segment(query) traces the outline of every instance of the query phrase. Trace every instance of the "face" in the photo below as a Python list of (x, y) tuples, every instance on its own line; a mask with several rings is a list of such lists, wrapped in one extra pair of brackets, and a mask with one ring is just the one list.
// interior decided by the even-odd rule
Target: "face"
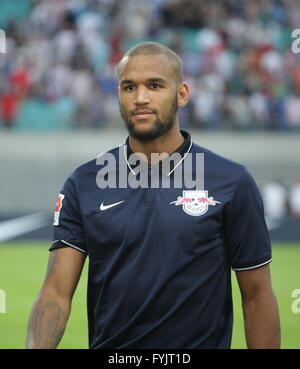
[(167, 133), (178, 121), (177, 115), (178, 107), (183, 104), (178, 93), (178, 85), (172, 68), (167, 56), (163, 55), (141, 55), (131, 56), (122, 63), (120, 72), (119, 101), (121, 115), (131, 136), (141, 141), (151, 141)]

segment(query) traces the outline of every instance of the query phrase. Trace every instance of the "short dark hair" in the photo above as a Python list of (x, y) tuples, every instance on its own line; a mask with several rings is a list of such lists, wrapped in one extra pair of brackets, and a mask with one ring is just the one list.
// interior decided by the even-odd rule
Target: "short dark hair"
[(138, 44), (134, 46), (125, 53), (122, 58), (117, 67), (118, 76), (120, 79), (121, 65), (125, 57), (129, 57), (139, 55), (162, 55), (160, 54), (166, 55), (169, 60), (173, 65), (174, 75), (178, 84), (182, 83), (182, 73), (183, 68), (182, 66), (182, 62), (179, 56), (168, 47), (160, 43), (147, 41), (148, 42), (143, 42)]

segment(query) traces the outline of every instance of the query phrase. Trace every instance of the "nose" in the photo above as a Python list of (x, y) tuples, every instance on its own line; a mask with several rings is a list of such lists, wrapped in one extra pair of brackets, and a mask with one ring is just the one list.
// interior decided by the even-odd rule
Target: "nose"
[(149, 97), (147, 89), (143, 86), (139, 86), (136, 91), (135, 98), (134, 104), (135, 103), (137, 105), (144, 105), (149, 103)]

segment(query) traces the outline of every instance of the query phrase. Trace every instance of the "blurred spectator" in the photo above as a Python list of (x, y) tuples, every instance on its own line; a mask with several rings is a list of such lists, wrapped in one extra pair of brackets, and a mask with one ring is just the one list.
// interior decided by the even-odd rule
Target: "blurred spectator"
[(26, 67), (15, 65), (14, 69), (12, 69), (9, 80), (11, 88), (13, 89), (15, 93), (17, 98), (21, 99), (26, 98), (30, 85), (29, 69), (26, 69)]
[(68, 64), (58, 63), (54, 63), (51, 68), (46, 72), (44, 76), (45, 86), (44, 96), (49, 102), (57, 99), (65, 95), (69, 90), (71, 82), (74, 79), (73, 72)]
[(285, 109), (286, 123), (288, 127), (293, 128), (300, 128), (300, 90), (296, 90), (294, 95), (291, 95), (286, 98), (285, 103)]
[(83, 128), (87, 128), (91, 126), (90, 107), (93, 95), (93, 75), (87, 70), (83, 69), (79, 70), (73, 72), (72, 78), (70, 82), (70, 93), (76, 104), (77, 110), (77, 126)]
[[(73, 127), (99, 127), (116, 121), (118, 113), (118, 103), (116, 66), (125, 51), (136, 43), (145, 40), (152, 40), (164, 43), (180, 55), (184, 65), (184, 77), (191, 87), (190, 103), (181, 115), (189, 120), (181, 123), (184, 127), (207, 129), (258, 129), (287, 130), (300, 128), (300, 54), (293, 54), (291, 50), (291, 29), (299, 27), (300, 11), (298, 0), (272, 0), (240, 1), (226, 0), (203, 2), (196, 0), (62, 0), (1, 0), (0, 26), (7, 33), (7, 54), (0, 56), (0, 74), (3, 78), (0, 94), (2, 121), (7, 126), (12, 127), (18, 104), (23, 104), (36, 98), (43, 107), (65, 100), (66, 106), (75, 106), (75, 118), (70, 115), (67, 121), (73, 122)], [(95, 104), (99, 96), (101, 104)], [(103, 116), (96, 119), (97, 112)], [(65, 111), (73, 112), (73, 108)]]
[(67, 13), (64, 18), (64, 21), (60, 29), (53, 38), (53, 43), (54, 61), (62, 63), (71, 63), (75, 53), (78, 42), (78, 36), (76, 30), (74, 17), (71, 13)]
[(1, 95), (0, 100), (0, 113), (1, 119), (5, 128), (9, 129), (13, 128), (14, 125), (17, 112), (18, 102), (17, 96), (15, 92), (14, 91), (12, 86), (9, 86), (5, 92)]
[(290, 188), (289, 199), (289, 206), (291, 215), (295, 217), (300, 218), (300, 180), (297, 180), (292, 184)]
[(278, 181), (272, 181), (274, 182), (269, 182), (263, 185), (261, 189), (262, 198), (263, 200), (265, 213), (266, 217), (273, 218), (281, 218), (285, 217), (288, 213), (288, 189), (282, 184)]
[(259, 91), (255, 92), (255, 90), (249, 97), (249, 109), (251, 110), (250, 114), (256, 127), (262, 128), (270, 119), (270, 114), (268, 108), (268, 102), (267, 96)]

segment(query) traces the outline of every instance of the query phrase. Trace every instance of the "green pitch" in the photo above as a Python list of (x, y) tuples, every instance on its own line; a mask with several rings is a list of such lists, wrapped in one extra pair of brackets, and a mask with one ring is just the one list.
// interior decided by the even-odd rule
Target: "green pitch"
[[(45, 274), (49, 254), (48, 249), (49, 243), (20, 243), (12, 242), (10, 243), (0, 244), (0, 343), (0, 349), (7, 348), (12, 349), (25, 347), (27, 324), (33, 302), (41, 287)], [(273, 261), (271, 267), (273, 286), (278, 301), (280, 313), (282, 337), (282, 348), (300, 348), (300, 313), (292, 312), (292, 304), (295, 299), (291, 295), (293, 290), (300, 289), (300, 274), (299, 270), (300, 260), (300, 244), (273, 244)], [(58, 348), (88, 348), (88, 342), (86, 306), (87, 262), (74, 296), (71, 313), (64, 336)], [(232, 273), (234, 308), (234, 326), (232, 348), (246, 348), (245, 343), (242, 312), (239, 292), (234, 272)], [(300, 308), (300, 303), (296, 305)]]

